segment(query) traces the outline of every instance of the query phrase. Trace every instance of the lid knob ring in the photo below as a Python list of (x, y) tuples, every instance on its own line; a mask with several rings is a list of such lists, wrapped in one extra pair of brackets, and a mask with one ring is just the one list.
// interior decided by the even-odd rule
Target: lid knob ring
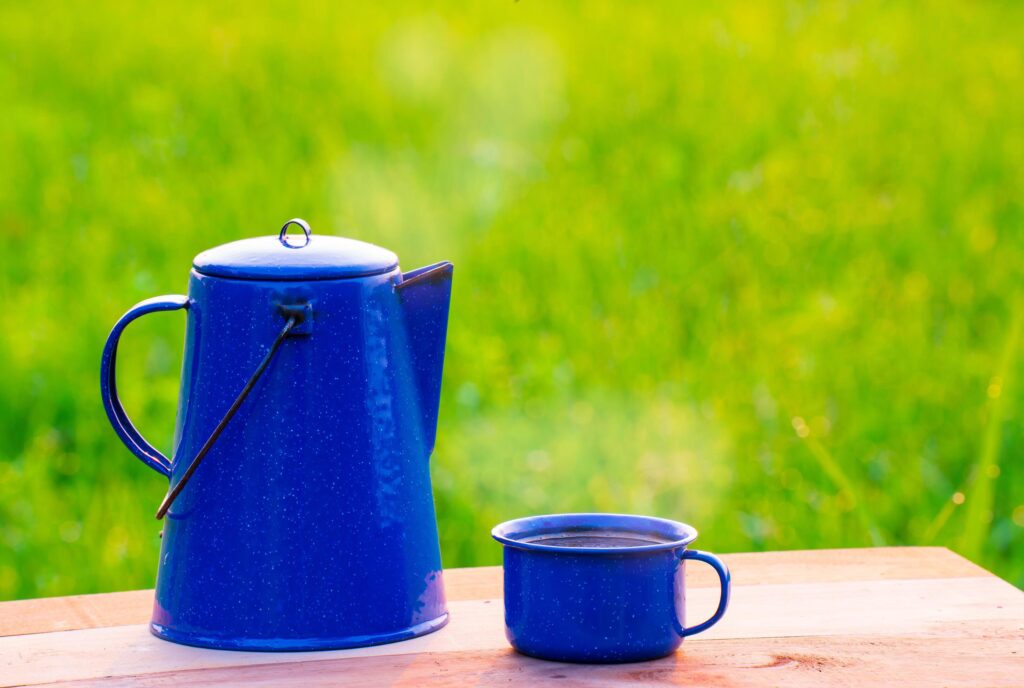
[[(279, 240), (285, 247), (293, 249), (303, 248), (310, 243), (311, 237), (311, 230), (309, 224), (304, 220), (300, 218), (294, 218), (287, 221), (282, 227), (279, 234)], [(301, 245), (289, 243), (288, 236), (288, 227), (294, 224), (298, 226), (302, 229), (305, 236), (305, 242)]]

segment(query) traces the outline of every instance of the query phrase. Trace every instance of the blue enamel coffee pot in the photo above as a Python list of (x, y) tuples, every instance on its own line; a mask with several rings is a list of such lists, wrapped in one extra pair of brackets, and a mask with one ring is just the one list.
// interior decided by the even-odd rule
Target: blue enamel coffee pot
[[(411, 638), (443, 627), (447, 614), (428, 462), (434, 444), (453, 266), (446, 261), (403, 274), (394, 253), (370, 244), (334, 236), (312, 235), (305, 221), (292, 220), (277, 235), (237, 241), (202, 252), (194, 260), (188, 295), (159, 296), (134, 305), (114, 326), (102, 355), (101, 386), (104, 406), (117, 435), (142, 462), (169, 479), (170, 489), (157, 514), (165, 519), (151, 631), (161, 638), (192, 645), (245, 650), (306, 650), (363, 646)], [(187, 311), (184, 359), (173, 454), (169, 459), (146, 441), (131, 423), (116, 394), (115, 363), (119, 338), (127, 324), (146, 313), (175, 310)], [(304, 235), (288, 235), (289, 224), (301, 227)]]

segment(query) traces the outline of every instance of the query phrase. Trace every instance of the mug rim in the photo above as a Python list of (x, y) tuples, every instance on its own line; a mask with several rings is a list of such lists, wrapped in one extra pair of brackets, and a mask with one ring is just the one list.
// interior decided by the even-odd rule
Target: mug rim
[[(589, 512), (527, 516), (502, 522), (494, 527), (491, 532), (492, 537), (504, 546), (522, 550), (555, 553), (590, 554), (614, 554), (621, 555), (662, 551), (684, 548), (697, 538), (698, 532), (693, 526), (677, 521), (658, 517), (629, 514)], [(544, 544), (540, 542), (524, 542), (523, 538), (550, 533), (605, 528), (637, 533), (655, 534), (664, 538), (672, 538), (670, 541), (633, 547), (572, 547)]]

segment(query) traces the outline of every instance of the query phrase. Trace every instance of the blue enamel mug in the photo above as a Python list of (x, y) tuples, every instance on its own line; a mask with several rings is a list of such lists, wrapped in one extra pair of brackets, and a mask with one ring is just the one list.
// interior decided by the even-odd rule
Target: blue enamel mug
[[(730, 595), (730, 574), (725, 564), (714, 554), (687, 548), (697, 538), (697, 530), (683, 523), (654, 517), (616, 514), (584, 513), (527, 517), (502, 523), (494, 528), (491, 535), (504, 546), (504, 585), (506, 636), (513, 647), (523, 654), (555, 661), (598, 663), (631, 662), (658, 658), (673, 653), (687, 636), (702, 632), (717, 623), (726, 611)], [(708, 620), (689, 627), (685, 625), (685, 565), (688, 559), (708, 563), (718, 574), (721, 590), (718, 608)]]

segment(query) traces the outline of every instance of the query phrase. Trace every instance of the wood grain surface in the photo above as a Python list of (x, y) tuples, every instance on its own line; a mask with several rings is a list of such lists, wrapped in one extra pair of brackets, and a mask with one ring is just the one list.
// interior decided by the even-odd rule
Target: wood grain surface
[[(452, 620), (438, 633), (404, 642), (351, 650), (308, 653), (252, 653), (203, 650), (161, 641), (149, 635), (146, 625), (152, 603), (152, 590), (0, 603), (0, 685), (311, 685), (614, 685), (819, 686), (828, 685), (971, 686), (1024, 686), (1024, 592), (943, 548), (885, 548), (724, 555), (733, 573), (733, 602), (724, 620), (706, 633), (689, 639), (675, 656), (653, 662), (613, 666), (566, 665), (525, 658), (510, 651), (503, 634), (500, 567), (445, 571)], [(708, 616), (718, 597), (710, 569), (695, 565), (687, 569), (689, 622)]]

